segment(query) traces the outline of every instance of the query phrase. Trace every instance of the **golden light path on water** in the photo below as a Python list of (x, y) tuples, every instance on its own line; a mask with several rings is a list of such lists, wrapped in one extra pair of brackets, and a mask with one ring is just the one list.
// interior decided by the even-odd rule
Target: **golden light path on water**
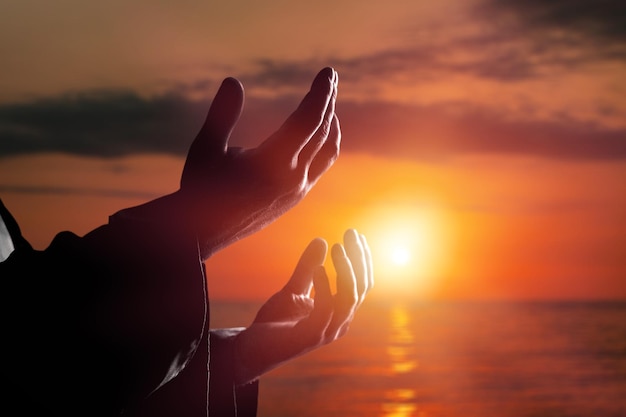
[[(401, 305), (395, 305), (390, 312), (390, 338), (387, 348), (387, 352), (390, 362), (390, 373), (395, 376), (409, 373), (415, 370), (419, 365), (415, 358), (414, 345), (415, 337), (410, 328), (410, 316), (407, 308)], [(388, 390), (385, 394), (386, 402), (382, 405), (383, 417), (408, 417), (415, 416), (417, 411), (417, 406), (415, 403), (416, 391), (409, 387), (402, 387)]]

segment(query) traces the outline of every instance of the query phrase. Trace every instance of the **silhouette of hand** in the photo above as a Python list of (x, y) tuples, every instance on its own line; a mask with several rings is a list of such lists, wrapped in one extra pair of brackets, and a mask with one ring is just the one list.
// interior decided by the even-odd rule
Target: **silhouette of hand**
[[(290, 279), (284, 287), (270, 298), (260, 309), (253, 323), (237, 337), (236, 351), (239, 356), (238, 382), (243, 383), (253, 380), (268, 371), (287, 361), (331, 342), (344, 335), (353, 319), (356, 310), (374, 284), (371, 255), (364, 236), (360, 235), (353, 229), (348, 229), (344, 235), (344, 246), (337, 244), (332, 247), (331, 254), (337, 277), (337, 293), (332, 295), (328, 278), (323, 265), (327, 250), (327, 243), (319, 238), (312, 241), (303, 253)], [(315, 289), (314, 299), (310, 297), (311, 288)]]
[(179, 193), (200, 242), (203, 259), (209, 258), (210, 254), (244, 236), (257, 231), (273, 221), (300, 201), (338, 157), (341, 136), (339, 122), (335, 113), (338, 80), (336, 72), (331, 68), (325, 68), (319, 72), (313, 82), (310, 90), (298, 107), (278, 130), (256, 148), (250, 149), (233, 148), (228, 146), (229, 137), (242, 111), (244, 99), (244, 91), (240, 82), (233, 78), (225, 79), (215, 97), (203, 126), (190, 148), (182, 175)]
[(244, 90), (240, 82), (231, 77), (224, 80), (213, 101), (204, 124), (190, 148), (182, 174), (179, 190), (141, 205), (120, 211), (113, 217), (137, 219), (150, 222), (198, 239), (203, 260), (233, 242), (266, 226), (300, 201), (338, 157), (341, 137), (340, 126), (335, 111), (338, 77), (333, 68), (324, 68), (316, 76), (309, 91), (296, 109), (279, 129), (257, 147), (245, 150), (228, 146), (228, 141), (243, 108)]

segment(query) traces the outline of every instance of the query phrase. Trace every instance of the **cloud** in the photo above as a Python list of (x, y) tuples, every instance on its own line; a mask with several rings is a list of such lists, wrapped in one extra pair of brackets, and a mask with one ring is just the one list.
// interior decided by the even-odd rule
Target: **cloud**
[(257, 61), (253, 71), (241, 75), (247, 84), (272, 88), (299, 87), (307, 84), (312, 77), (311, 68), (318, 68), (329, 62), (341, 69), (341, 74), (349, 74), (353, 81), (384, 79), (408, 79), (425, 81), (446, 78), (453, 74), (461, 74), (483, 79), (504, 82), (534, 79), (571, 71), (603, 61), (615, 61), (626, 65), (626, 3), (619, 0), (527, 0), (486, 0), (480, 2), (459, 17), (449, 16), (444, 19), (410, 28), (411, 38), (401, 46), (358, 56), (326, 57), (304, 61), (278, 61), (267, 59)]
[(510, 120), (497, 113), (461, 105), (436, 105), (424, 107), (385, 103), (349, 103), (341, 105), (341, 117), (344, 135), (349, 139), (344, 140), (346, 150), (413, 159), (436, 158), (461, 154), (488, 154), (521, 155), (573, 160), (626, 160), (626, 130), (613, 130), (600, 128), (596, 125), (565, 119), (558, 121), (524, 120)]
[(311, 70), (311, 68), (320, 68), (324, 65), (318, 62), (304, 61), (279, 61), (268, 59), (257, 60), (254, 64), (254, 71), (242, 76), (242, 80), (246, 80), (246, 84), (271, 88), (283, 88), (286, 86), (290, 86), (299, 88), (304, 85), (308, 85), (316, 75)]
[[(417, 160), (469, 153), (519, 154), (562, 159), (626, 159), (626, 131), (606, 128), (566, 118), (551, 121), (533, 120), (511, 120), (496, 112), (462, 103), (424, 106), (377, 101), (357, 102), (344, 100), (337, 105), (344, 137), (343, 148), (345, 152), (358, 152)], [(65, 95), (60, 97), (0, 107), (0, 157), (29, 153), (58, 152), (79, 155), (107, 157), (145, 153), (185, 155), (203, 120), (210, 102), (190, 100), (175, 94), (146, 98), (128, 91), (99, 92)], [(297, 99), (289, 95), (276, 98), (251, 97), (247, 100), (243, 116), (233, 134), (232, 144), (252, 148), (274, 131), (297, 105)]]
[(158, 193), (152, 193), (133, 190), (107, 189), (84, 188), (78, 187), (41, 186), (9, 185), (0, 184), (0, 193), (5, 194), (13, 193), (43, 195), (47, 194), (54, 195), (72, 195), (104, 197), (142, 199), (147, 200), (156, 198), (160, 196)]
[(600, 61), (613, 61), (626, 62), (626, 4), (619, 0), (528, 0), (524, 1), (508, 0), (488, 0), (474, 8), (474, 15), (497, 33), (525, 42), (529, 60), (542, 65), (549, 64), (557, 68), (569, 68), (573, 66)]
[[(626, 8), (621, 1), (544, 0), (485, 0), (457, 22), (452, 17), (416, 29), (410, 41), (399, 47), (366, 55), (336, 57), (296, 61), (263, 59), (238, 76), (250, 90), (243, 116), (232, 141), (243, 146), (254, 146), (278, 127), (295, 106), (315, 74), (313, 70), (329, 64), (340, 69), (342, 88), (340, 109), (344, 133), (348, 139), (344, 144), (346, 150), (417, 158), (468, 152), (522, 153), (557, 158), (624, 158), (625, 129), (601, 127), (602, 121), (623, 119), (623, 106), (608, 80), (602, 90), (587, 86), (594, 93), (580, 112), (598, 124), (556, 116), (549, 120), (507, 120), (500, 112), (501, 103), (464, 94), (462, 103), (430, 95), (430, 103), (402, 104), (384, 101), (384, 90), (391, 82), (394, 92), (409, 88), (418, 96), (420, 88), (439, 82), (454, 90), (462, 90), (465, 85), (447, 85), (448, 81), (461, 74), (463, 80), (472, 79), (486, 80), (489, 88), (543, 79), (538, 91), (524, 91), (509, 100), (532, 98), (531, 106), (540, 104), (552, 80), (563, 74), (572, 74), (577, 68), (603, 60), (619, 61), (622, 69), (626, 63)], [(129, 90), (103, 90), (78, 92), (26, 102), (0, 104), (0, 157), (30, 153), (51, 152), (107, 157), (141, 153), (160, 153), (184, 155), (203, 120), (210, 103), (209, 94), (218, 87), (215, 80), (202, 79), (174, 84), (163, 94), (144, 96)], [(564, 114), (580, 105), (563, 100), (542, 113)]]
[(513, 13), (525, 27), (543, 32), (548, 31), (565, 31), (592, 40), (601, 46), (619, 44), (623, 45), (626, 40), (626, 3), (620, 0), (527, 0), (523, 1), (511, 0), (488, 0), (487, 5), (495, 14)]
[(180, 154), (188, 148), (193, 131), (201, 119), (197, 103), (173, 94), (167, 94), (151, 98), (144, 98), (130, 91), (112, 91), (102, 90), (68, 94), (57, 97), (0, 106), (0, 157), (27, 153), (54, 152), (109, 157), (145, 152)]

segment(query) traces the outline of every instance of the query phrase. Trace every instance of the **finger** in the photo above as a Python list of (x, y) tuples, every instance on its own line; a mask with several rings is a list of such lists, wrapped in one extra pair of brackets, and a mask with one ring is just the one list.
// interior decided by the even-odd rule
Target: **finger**
[(298, 156), (298, 165), (302, 166), (304, 169), (308, 169), (314, 157), (326, 141), (331, 131), (335, 116), (335, 110), (337, 94), (337, 80), (338, 76), (336, 74), (330, 100), (325, 113), (322, 123), (306, 145), (303, 147)]
[(374, 280), (373, 261), (371, 251), (364, 235), (362, 234), (360, 235), (361, 245), (364, 250), (367, 269), (367, 276), (368, 282), (367, 287), (367, 291), (371, 290), (374, 286)]
[(357, 294), (359, 304), (363, 299), (367, 291), (368, 285), (367, 267), (364, 249), (361, 245), (361, 241), (355, 229), (348, 229), (344, 234), (344, 239), (345, 249), (352, 266), (352, 269), (355, 277)]
[(337, 289), (336, 298), (341, 299), (343, 305), (350, 308), (356, 303), (357, 297), (356, 281), (350, 260), (347, 255), (342, 245), (334, 244), (331, 253), (332, 258), (337, 274)]
[(290, 279), (285, 286), (285, 290), (295, 294), (304, 295), (309, 295), (312, 286), (313, 272), (316, 268), (324, 263), (327, 250), (327, 245), (326, 241), (320, 238), (312, 240), (302, 254)]
[(287, 159), (296, 157), (300, 151), (307, 143), (312, 136), (318, 129), (322, 123), (334, 89), (334, 83), (335, 73), (334, 69), (327, 67), (320, 71), (315, 78), (310, 89), (298, 107), (288, 118), (278, 131), (271, 136), (262, 146), (273, 154), (282, 155)]
[(244, 101), (244, 90), (242, 84), (235, 78), (229, 77), (223, 81), (212, 103), (207, 116), (196, 141), (205, 143), (205, 146), (226, 152), (229, 137), (242, 112)]
[(309, 184), (314, 185), (319, 179), (334, 163), (339, 155), (341, 138), (341, 131), (339, 121), (336, 115), (333, 118), (331, 129), (329, 136), (319, 151), (315, 154), (313, 159), (309, 168), (308, 176)]
[(337, 338), (343, 332), (340, 332), (351, 320), (358, 301), (356, 282), (350, 261), (343, 247), (336, 243), (331, 250), (331, 254), (337, 275), (337, 291), (334, 298), (334, 308), (333, 317), (330, 324), (327, 329), (326, 336), (331, 339)]
[(243, 87), (239, 81), (233, 78), (227, 78), (222, 83), (212, 103), (204, 123), (200, 131), (190, 147), (183, 171), (181, 182), (183, 186), (187, 182), (192, 181), (202, 173), (212, 157), (225, 154), (227, 148), (230, 135), (243, 110), (244, 94)]
[(314, 308), (310, 316), (310, 319), (314, 329), (318, 329), (320, 335), (323, 335), (332, 318), (333, 306), (333, 298), (327, 274), (323, 266), (319, 266), (314, 270), (313, 280), (315, 292), (314, 301)]

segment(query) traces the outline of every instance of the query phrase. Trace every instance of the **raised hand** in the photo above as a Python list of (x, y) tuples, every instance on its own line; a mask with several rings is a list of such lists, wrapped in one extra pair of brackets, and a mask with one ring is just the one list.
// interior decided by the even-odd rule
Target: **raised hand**
[[(332, 247), (331, 255), (337, 275), (337, 290), (334, 296), (331, 292), (329, 281), (323, 265), (327, 250), (327, 243), (319, 238), (312, 241), (301, 256), (292, 276), (285, 286), (268, 300), (260, 309), (253, 323), (237, 337), (236, 350), (239, 368), (237, 372), (237, 379), (241, 384), (252, 380), (287, 361), (331, 342), (344, 335), (353, 319), (356, 310), (374, 283), (371, 254), (364, 236), (350, 228), (344, 235), (344, 245), (336, 244)], [(310, 298), (312, 287), (315, 291), (314, 298)]]
[(203, 260), (233, 242), (266, 226), (300, 201), (338, 157), (341, 137), (340, 126), (335, 111), (338, 77), (334, 69), (325, 67), (316, 76), (309, 91), (296, 109), (278, 130), (257, 147), (252, 149), (233, 148), (228, 146), (229, 139), (243, 109), (244, 91), (241, 83), (232, 77), (224, 80), (213, 101), (204, 124), (190, 148), (183, 171), (179, 190), (148, 203), (121, 211), (115, 216), (147, 220), (198, 239)]
[(300, 201), (338, 157), (341, 136), (339, 122), (335, 113), (338, 77), (333, 68), (325, 68), (318, 73), (308, 93), (297, 108), (280, 128), (259, 146), (252, 149), (228, 148), (229, 138), (243, 108), (244, 94), (242, 85), (233, 78), (225, 79), (213, 102), (203, 127), (190, 148), (181, 179), (180, 194), (201, 243), (204, 259), (213, 252), (244, 236), (259, 230), (277, 218)]

